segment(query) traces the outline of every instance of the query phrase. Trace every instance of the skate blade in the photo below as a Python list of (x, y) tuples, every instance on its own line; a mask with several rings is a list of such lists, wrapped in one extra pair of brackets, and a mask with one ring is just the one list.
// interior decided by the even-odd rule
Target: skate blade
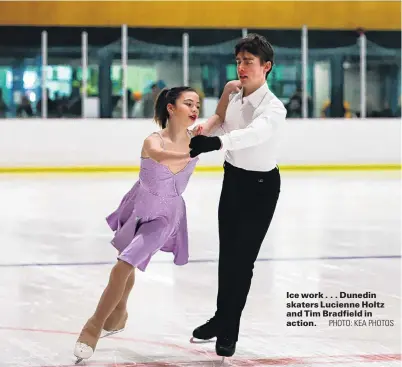
[(215, 341), (212, 339), (207, 340), (197, 339), (193, 337), (191, 337), (190, 342), (190, 343), (195, 344), (200, 344), (211, 343)]
[(100, 337), (100, 339), (107, 337), (123, 332), (126, 329), (119, 329), (121, 330), (117, 330), (108, 332), (106, 330), (105, 334)]
[(77, 356), (77, 359), (75, 363), (75, 365), (76, 365), (83, 361), (83, 358), (78, 358)]
[(221, 363), (220, 366), (224, 366), (225, 364), (225, 357), (222, 357)]

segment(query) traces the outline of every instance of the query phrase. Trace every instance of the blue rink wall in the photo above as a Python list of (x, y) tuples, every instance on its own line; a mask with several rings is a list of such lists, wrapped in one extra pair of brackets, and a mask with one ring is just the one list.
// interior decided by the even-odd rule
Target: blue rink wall
[[(131, 119), (127, 120), (113, 119), (32, 119), (26, 120), (9, 119), (0, 121), (0, 173), (81, 172), (113, 172), (138, 171), (140, 163), (140, 153), (144, 138), (160, 128), (150, 119)], [(287, 121), (278, 158), (281, 170), (363, 170), (401, 169), (401, 121), (397, 119), (292, 119)], [(220, 151), (201, 155), (196, 171), (212, 172), (221, 170), (225, 152)]]

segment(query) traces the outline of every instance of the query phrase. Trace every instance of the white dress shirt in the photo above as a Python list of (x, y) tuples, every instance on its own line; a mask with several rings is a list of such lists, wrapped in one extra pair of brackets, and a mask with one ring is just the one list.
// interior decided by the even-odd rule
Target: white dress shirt
[(218, 131), (212, 135), (219, 136), (222, 142), (222, 149), (226, 150), (225, 160), (232, 165), (246, 170), (257, 171), (269, 171), (275, 168), (277, 164), (277, 151), (282, 129), (284, 128), (287, 112), (283, 104), (269, 89), (266, 82), (261, 87), (247, 97), (243, 97), (242, 92), (232, 94), (227, 108), (225, 120)]

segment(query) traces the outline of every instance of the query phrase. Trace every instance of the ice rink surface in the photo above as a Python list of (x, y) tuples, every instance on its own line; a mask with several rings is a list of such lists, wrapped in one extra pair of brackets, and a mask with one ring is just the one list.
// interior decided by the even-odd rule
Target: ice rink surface
[[(298, 173), (282, 172), (282, 189), (277, 211), (255, 266), (253, 283), (243, 316), (237, 354), (225, 362), (227, 366), (350, 367), (395, 367), (401, 365), (401, 181), (399, 172), (370, 172)], [(118, 204), (138, 176), (134, 173), (121, 175), (30, 175), (0, 176), (0, 243), (1, 249), (0, 272), (0, 294), (2, 314), (0, 321), (0, 367), (38, 367), (69, 366), (74, 364), (73, 350), (76, 339), (84, 323), (94, 310), (117, 254), (109, 243), (112, 235), (104, 219)], [(115, 367), (220, 366), (220, 358), (215, 355), (214, 343), (190, 344), (191, 330), (213, 316), (216, 301), (218, 244), (217, 211), (222, 174), (195, 173), (185, 193), (188, 213), (191, 262), (182, 268), (174, 265), (170, 254), (158, 253), (145, 273), (137, 272), (136, 283), (129, 302), (129, 318), (126, 331), (113, 337), (101, 340), (93, 357), (82, 365)], [(363, 317), (324, 317), (322, 308), (309, 309), (321, 314), (309, 318), (305, 312), (308, 308), (288, 308), (287, 303), (296, 302), (359, 302), (359, 308), (333, 308), (329, 311), (363, 311)], [(355, 293), (371, 292), (377, 298), (361, 299), (339, 299), (340, 292)], [(312, 321), (316, 326), (287, 326), (287, 321)], [(301, 293), (322, 293), (323, 299), (302, 299)], [(299, 294), (299, 299), (287, 299), (287, 292)], [(301, 312), (302, 316), (287, 317), (287, 312)], [(352, 325), (339, 325), (350, 320)], [(363, 302), (370, 302), (363, 309)]]

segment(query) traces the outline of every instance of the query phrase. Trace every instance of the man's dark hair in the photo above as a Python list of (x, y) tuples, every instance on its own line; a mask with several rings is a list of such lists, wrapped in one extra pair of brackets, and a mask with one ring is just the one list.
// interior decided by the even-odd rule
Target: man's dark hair
[(272, 65), (270, 70), (267, 72), (267, 76), (272, 70), (274, 63), (274, 51), (271, 44), (267, 41), (265, 37), (257, 34), (249, 34), (243, 38), (236, 44), (235, 49), (235, 57), (241, 52), (248, 52), (259, 58), (261, 63), (264, 63), (270, 61)]

